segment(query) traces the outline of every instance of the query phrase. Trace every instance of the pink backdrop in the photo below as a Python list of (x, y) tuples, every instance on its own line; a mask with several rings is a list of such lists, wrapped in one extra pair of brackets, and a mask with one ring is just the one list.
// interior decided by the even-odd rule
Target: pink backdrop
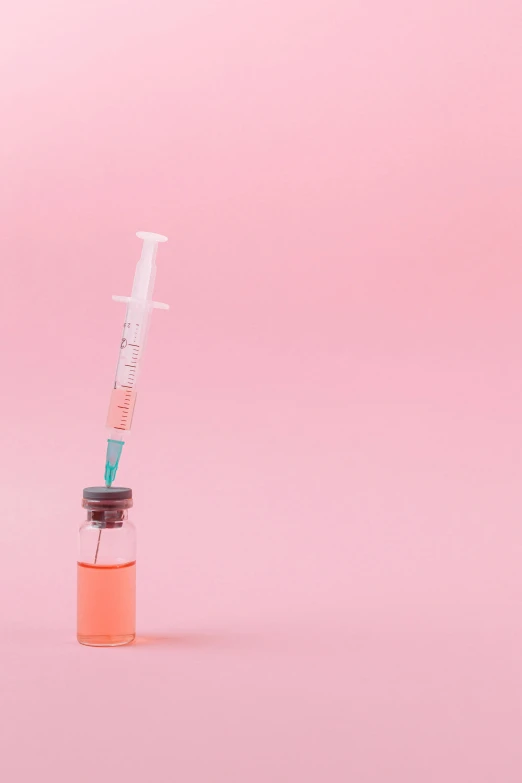
[[(218, 1), (27, 0), (4, 9), (0, 31), (1, 104), (2, 390), (0, 629), (0, 768), (6, 781), (179, 781), (183, 783), (519, 783), (522, 778), (521, 488), (522, 122), (520, 0), (308, 0)], [(165, 232), (170, 241), (159, 249), (156, 299), (171, 303), (171, 311), (154, 313), (131, 444), (126, 447), (118, 479), (134, 488), (139, 540), (139, 644), (119, 651), (82, 648), (75, 642), (75, 541), (82, 487), (102, 480), (106, 413), (124, 310), (110, 296), (129, 293), (140, 245), (135, 230)]]

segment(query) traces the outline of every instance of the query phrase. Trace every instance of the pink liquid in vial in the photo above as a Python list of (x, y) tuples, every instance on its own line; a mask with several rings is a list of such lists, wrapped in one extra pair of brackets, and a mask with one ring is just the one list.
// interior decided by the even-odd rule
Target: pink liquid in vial
[(78, 619), (77, 638), (80, 643), (92, 646), (114, 646), (126, 644), (134, 640), (135, 636), (136, 578), (136, 561), (118, 565), (96, 565), (78, 562)]

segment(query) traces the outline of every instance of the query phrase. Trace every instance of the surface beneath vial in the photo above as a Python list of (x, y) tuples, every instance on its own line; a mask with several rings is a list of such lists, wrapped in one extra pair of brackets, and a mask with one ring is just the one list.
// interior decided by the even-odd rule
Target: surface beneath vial
[[(481, 616), (447, 616), (432, 612), (395, 612), (387, 617), (351, 615), (278, 618), (278, 622), (249, 622), (247, 618), (185, 624), (180, 617), (170, 625), (142, 625), (135, 644), (117, 649), (97, 649), (78, 646), (70, 629), (9, 624), (0, 641), (3, 724), (1, 766), (6, 780), (50, 779), (88, 783), (94, 780), (142, 780), (146, 769), (159, 783), (172, 783), (174, 765), (180, 780), (202, 783), (231, 780), (255, 783), (326, 780), (332, 783), (436, 780), (518, 783), (521, 680), (519, 674), (522, 639), (518, 624)], [(86, 738), (103, 715), (111, 722), (109, 731), (98, 731), (86, 751)], [(14, 752), (24, 736), (33, 753)], [(491, 747), (500, 752), (493, 762)]]

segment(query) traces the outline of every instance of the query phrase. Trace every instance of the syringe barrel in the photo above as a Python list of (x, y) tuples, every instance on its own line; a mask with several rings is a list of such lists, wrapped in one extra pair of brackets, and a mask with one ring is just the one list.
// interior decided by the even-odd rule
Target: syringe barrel
[(150, 321), (152, 302), (144, 302), (130, 301), (127, 306), (113, 390), (111, 396), (107, 421), (107, 427), (118, 431), (122, 436), (131, 429), (141, 363), (143, 359)]

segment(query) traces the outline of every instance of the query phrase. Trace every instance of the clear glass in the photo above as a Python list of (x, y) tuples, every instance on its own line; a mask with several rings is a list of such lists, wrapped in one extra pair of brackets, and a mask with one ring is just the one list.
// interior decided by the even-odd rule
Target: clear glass
[(79, 537), (77, 610), (77, 639), (82, 644), (92, 646), (116, 646), (131, 643), (135, 637), (136, 591), (136, 529), (128, 517), (128, 508), (133, 501), (113, 501), (105, 502), (84, 500), (83, 504), (87, 511), (87, 520), (80, 526)]

